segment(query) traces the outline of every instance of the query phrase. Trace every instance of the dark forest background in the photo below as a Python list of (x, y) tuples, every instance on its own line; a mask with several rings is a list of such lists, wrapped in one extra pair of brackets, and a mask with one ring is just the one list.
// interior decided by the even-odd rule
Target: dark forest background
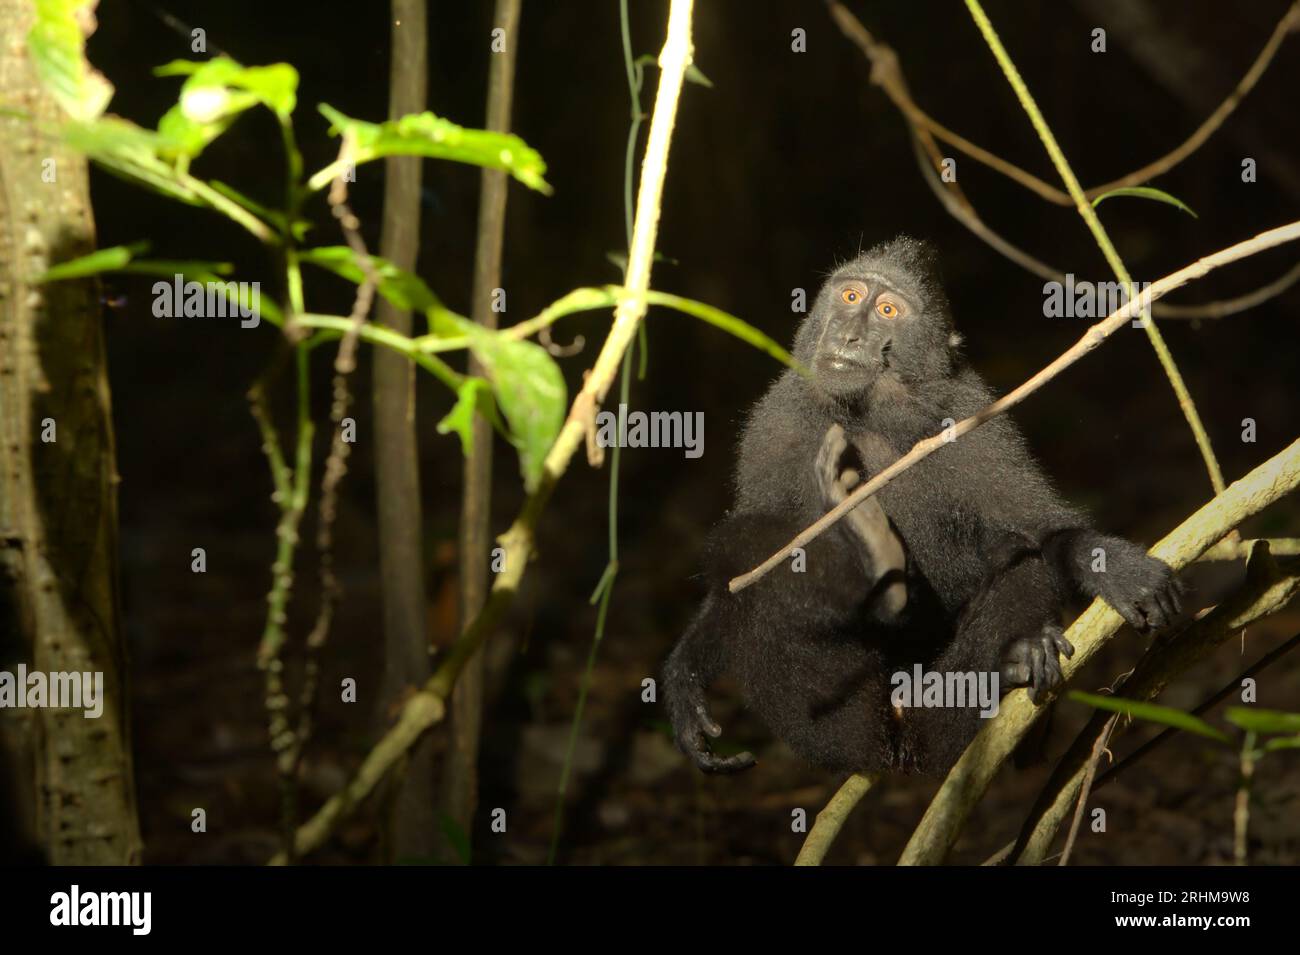
[[(277, 848), (275, 791), (255, 651), (264, 616), (277, 510), (244, 392), (272, 355), (275, 328), (152, 317), (147, 281), (108, 279), (105, 317), (119, 457), (123, 580), (146, 862), (262, 862)], [(918, 173), (904, 120), (869, 78), (869, 65), (816, 3), (703, 0), (695, 10), (695, 61), (714, 87), (687, 86), (671, 151), (662, 222), (653, 287), (712, 303), (787, 343), (800, 317), (790, 312), (791, 289), (814, 290), (835, 260), (904, 231), (935, 242), (969, 358), (999, 392), (1018, 384), (1079, 337), (1085, 321), (1042, 317), (1042, 281), (1014, 267), (945, 214)], [(703, 778), (670, 746), (660, 708), (640, 702), (640, 681), (654, 674), (694, 607), (701, 536), (729, 505), (731, 456), (745, 410), (779, 371), (773, 360), (692, 319), (652, 309), (648, 378), (633, 383), (632, 408), (705, 412), (705, 455), (692, 461), (676, 450), (631, 450), (623, 459), (621, 571), (579, 747), (561, 860), (599, 863), (790, 862), (802, 838), (790, 831), (790, 808), (818, 811), (839, 781), (803, 766), (740, 709), (733, 686), (714, 693), (727, 738), (759, 752), (760, 767), (737, 778)], [(1212, 111), (1250, 65), (1288, 4), (1281, 2), (989, 2), (988, 10), (1085, 186), (1113, 179), (1174, 148)], [(513, 129), (546, 157), (552, 198), (511, 185), (505, 244), (506, 322), (520, 321), (572, 288), (619, 280), (606, 254), (624, 249), (622, 178), (629, 109), (615, 2), (524, 2)], [(493, 640), (480, 807), (507, 809), (509, 832), (474, 831), (476, 861), (535, 862), (545, 859), (560, 758), (596, 616), (586, 601), (604, 566), (608, 475), (578, 462), (560, 486), (539, 529), (540, 554), (512, 616)], [(193, 54), (160, 11), (207, 31), (209, 49), (251, 64), (288, 61), (302, 73), (297, 130), (309, 170), (325, 165), (338, 149), (313, 105), (323, 101), (364, 120), (387, 116), (388, 4), (104, 0), (88, 55), (118, 88), (111, 110), (151, 126), (175, 98), (176, 81), (151, 77), (151, 67)], [(1144, 334), (1128, 329), (1031, 399), (1015, 415), (1051, 475), (1108, 530), (1151, 544), (1211, 494), (1191, 436)], [(1300, 38), (1291, 38), (1239, 111), (1194, 156), (1155, 182), (1200, 215), (1130, 198), (1107, 201), (1100, 213), (1134, 276), (1145, 281), (1291, 218), (1300, 202), (1295, 92), (1300, 86)], [(1300, 434), (1298, 287), (1258, 308), (1221, 321), (1163, 325), (1230, 481)], [(325, 688), (356, 676), (362, 705), (326, 704), (303, 789), (308, 809), (339, 788), (375, 737), (381, 643), (367, 361), (354, 383), (359, 440), (343, 490), (335, 557), (346, 593), (326, 658)], [(897, 52), (916, 101), (947, 126), (1055, 183), (1047, 157), (965, 10), (957, 3), (849, 3), (856, 15)], [(1202, 863), (1230, 859), (1232, 764), (1190, 737), (1164, 749), (1106, 791), (1111, 831), (1080, 836), (1080, 863)], [(272, 280), (260, 249), (222, 218), (169, 203), (95, 171), (91, 181), (101, 247), (151, 238), (158, 257), (234, 260), (244, 280)], [(422, 379), (420, 428), (430, 629), (441, 644), (453, 637), (461, 450), (433, 427), (450, 405), (446, 389)], [(958, 159), (958, 179), (992, 227), (1039, 257), (1091, 280), (1110, 275), (1075, 211), (1047, 204), (970, 160)], [(479, 172), (465, 165), (425, 163), (419, 272), (451, 308), (468, 314)], [(430, 2), (429, 109), (463, 125), (483, 124), (492, 3)], [(833, 861), (892, 862), (935, 786), (930, 780), (897, 780), (869, 795), (835, 846)], [(201, 157), (199, 168), (264, 201), (282, 189), (279, 138), (270, 115), (253, 110)], [(1300, 768), (1279, 758), (1263, 764), (1251, 830), (1259, 863), (1300, 858)], [(1006, 775), (978, 812), (953, 858), (979, 861), (1011, 837), (1043, 779), (1043, 767)], [(1298, 627), (1295, 611), (1258, 628), (1173, 686), (1164, 701), (1189, 708)], [(1295, 261), (1284, 249), (1216, 273), (1171, 301), (1232, 297), (1271, 281)], [(350, 198), (372, 250), (378, 246), (383, 163), (362, 166)], [(513, 452), (502, 446), (495, 468), (493, 533), (504, 529), (523, 497)], [(558, 325), (556, 341), (586, 335), (586, 351), (563, 362), (573, 392), (610, 319), (593, 312)], [(1084, 690), (1106, 685), (1136, 659), (1142, 644), (1132, 634), (1114, 641), (1078, 682)], [(322, 861), (376, 859), (372, 814), (348, 822)], [(1300, 697), (1300, 659), (1274, 667), (1260, 679), (1260, 705), (1293, 708)], [(633, 0), (633, 54), (659, 52), (667, 3)], [(309, 274), (308, 308), (347, 314), (351, 287)], [(300, 640), (315, 606), (315, 572), (300, 570), (292, 624)], [(1247, 530), (1294, 535), (1300, 507), (1291, 500)], [(1222, 565), (1193, 577), (1203, 603), (1240, 571)], [(1047, 747), (1057, 752), (1086, 712), (1064, 703)], [(324, 202), (310, 204), (316, 242), (340, 241)], [(328, 405), (327, 348), (315, 375), (322, 420)], [(190, 834), (192, 806), (208, 808), (209, 834)], [(207, 548), (207, 574), (190, 573), (191, 548)], [(1091, 53), (1091, 30), (1107, 28), (1108, 53)], [(1258, 160), (1258, 182), (1241, 182), (1242, 158)], [(792, 28), (807, 30), (807, 53), (790, 52)], [(1241, 442), (1244, 417), (1258, 421), (1258, 443)]]

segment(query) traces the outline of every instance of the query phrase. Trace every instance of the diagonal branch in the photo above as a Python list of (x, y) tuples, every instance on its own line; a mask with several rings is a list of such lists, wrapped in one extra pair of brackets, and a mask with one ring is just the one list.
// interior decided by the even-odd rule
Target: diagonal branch
[(800, 850), (794, 864), (798, 866), (816, 866), (821, 864), (827, 852), (853, 809), (878, 780), (877, 775), (854, 774), (843, 784), (824, 809), (820, 811)]
[[(1127, 698), (1145, 701), (1157, 698), (1171, 678), (1193, 666), (1246, 627), (1284, 608), (1300, 590), (1300, 577), (1293, 567), (1285, 572), (1274, 563), (1266, 545), (1260, 543), (1249, 561), (1245, 586), (1230, 599), (1177, 634), (1152, 647), (1116, 692)], [(1072, 802), (1086, 800), (1086, 754), (1095, 744), (1112, 714), (1097, 712), (1058, 762), (1028, 815), (1010, 857), (1019, 865), (1041, 863)], [(1141, 751), (1099, 777), (1097, 788), (1109, 781), (1121, 767), (1130, 763)], [(1284, 647), (1260, 661), (1252, 670), (1264, 667), (1290, 647)], [(1217, 701), (1213, 698), (1196, 710), (1199, 714)], [(1239, 681), (1227, 689), (1241, 686)]]
[[(1002, 699), (998, 715), (985, 724), (950, 771), (902, 854), (900, 864), (941, 864), (960, 833), (969, 814), (992, 782), (994, 775), (1044, 709), (1030, 702), (1026, 692), (1017, 688)], [(1216, 496), (1151, 549), (1151, 555), (1166, 562), (1177, 571), (1245, 520), (1300, 486), (1300, 439)], [(1122, 617), (1098, 598), (1065, 633), (1077, 652), (1062, 668), (1067, 683), (1122, 626)]]

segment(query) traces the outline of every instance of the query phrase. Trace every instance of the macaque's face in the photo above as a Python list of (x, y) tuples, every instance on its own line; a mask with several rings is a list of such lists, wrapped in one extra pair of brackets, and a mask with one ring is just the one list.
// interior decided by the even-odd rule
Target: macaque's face
[[(949, 373), (951, 366), (951, 331), (942, 292), (926, 294), (928, 274), (914, 275), (906, 271), (907, 258), (897, 253), (898, 241), (844, 265), (824, 283), (813, 309), (796, 336), (795, 355), (812, 371), (815, 388), (830, 398), (845, 399), (868, 394), (881, 376), (890, 375), (905, 385), (919, 385)], [(913, 252), (911, 240), (902, 240), (905, 251)]]
[(850, 394), (869, 389), (876, 377), (890, 369), (897, 348), (908, 337), (904, 323), (913, 322), (914, 307), (907, 297), (887, 283), (883, 277), (856, 270), (837, 273), (828, 283), (819, 302), (821, 313), (811, 370), (820, 386), (831, 394)]

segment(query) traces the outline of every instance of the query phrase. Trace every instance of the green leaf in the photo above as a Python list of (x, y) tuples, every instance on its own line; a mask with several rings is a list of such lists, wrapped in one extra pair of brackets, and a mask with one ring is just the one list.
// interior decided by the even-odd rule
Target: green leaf
[[(170, 280), (179, 274), (184, 282), (194, 282), (207, 286), (206, 291), (220, 296), (223, 301), (237, 303), (244, 311), (266, 320), (279, 328), (284, 324), (283, 312), (269, 296), (262, 295), (259, 287), (255, 302), (252, 288), (247, 283), (225, 281), (220, 277), (233, 271), (233, 267), (226, 263), (213, 263), (157, 260), (133, 262), (119, 271), (125, 273), (161, 276)], [(228, 294), (233, 290), (236, 294)]]
[[(783, 347), (761, 332), (734, 316), (701, 302), (666, 293), (651, 291), (646, 294), (647, 304), (667, 307), (698, 318), (735, 336), (781, 361), (802, 374), (808, 373)], [(507, 331), (518, 335), (521, 326), (530, 328), (527, 334), (532, 334), (544, 326), (552, 325), (557, 319), (571, 314), (615, 306), (624, 294), (622, 287), (610, 285), (598, 288), (585, 287), (573, 290), (551, 304), (536, 316)], [(435, 328), (439, 336), (455, 336), (460, 326), (443, 325)]]
[[(224, 133), (239, 114), (256, 104), (256, 100), (245, 94), (234, 98), (222, 93), (217, 107), (217, 96), (210, 100), (201, 98), (204, 91), (200, 91), (184, 103), (173, 106), (161, 117), (158, 126), (160, 154), (171, 157), (184, 157), (189, 160), (196, 158), (214, 140)], [(213, 111), (212, 118), (204, 120), (197, 119), (200, 110), (214, 110), (218, 108), (223, 111), (219, 114)]]
[(186, 92), (205, 89), (239, 90), (247, 93), (282, 118), (288, 118), (296, 107), (296, 95), (299, 77), (295, 68), (285, 62), (264, 66), (246, 67), (231, 58), (223, 56), (204, 61), (175, 60), (154, 69), (156, 76), (174, 76), (183, 75), (188, 77), (182, 88), (182, 101)]
[(1275, 710), (1244, 707), (1231, 707), (1226, 710), (1224, 719), (1244, 730), (1261, 734), (1287, 735), (1300, 733), (1300, 713), (1293, 713)]
[[(39, 283), (75, 279), (108, 272), (154, 276), (170, 278), (180, 274), (185, 281), (193, 281), (206, 285), (213, 282), (217, 292), (226, 298), (225, 292), (228, 284), (222, 277), (232, 275), (235, 267), (231, 263), (191, 260), (172, 260), (138, 259), (134, 257), (148, 249), (148, 243), (142, 242), (126, 246), (120, 246), (102, 249), (88, 255), (56, 265), (33, 281)], [(269, 297), (258, 295), (258, 315), (277, 326), (283, 327), (283, 313)], [(241, 283), (236, 285), (239, 292), (239, 304), (247, 310), (252, 308), (252, 296), (248, 287)]]
[(1231, 743), (1231, 738), (1210, 724), (1191, 714), (1171, 707), (1117, 697), (1104, 696), (1072, 690), (1068, 697), (1103, 710), (1125, 714), (1140, 719), (1193, 733), (1223, 743)]
[(768, 336), (742, 320), (707, 304), (667, 293), (650, 291), (646, 296), (649, 304), (665, 306), (700, 319), (724, 331), (797, 370), (801, 370), (800, 366), (784, 348)]
[(113, 87), (102, 74), (91, 67), (85, 56), (84, 39), (94, 32), (96, 24), (94, 13), (96, 0), (35, 0), (36, 18), (26, 39), (31, 58), (41, 82), (67, 114), (76, 120), (94, 120), (102, 115), (113, 95)]
[[(414, 155), (463, 162), (482, 167), (503, 170), (530, 188), (549, 195), (552, 190), (543, 177), (547, 167), (541, 156), (518, 136), (462, 127), (428, 112), (407, 115), (395, 120), (377, 124), (351, 118), (322, 103), (319, 110), (331, 123), (331, 134), (351, 133), (355, 138), (354, 162), (359, 164), (392, 155)], [(322, 188), (337, 175), (338, 167), (335, 163), (314, 175), (307, 185), (310, 190)]]
[(713, 88), (713, 83), (693, 62), (688, 64), (684, 76), (685, 80), (707, 88)]
[(198, 195), (182, 181), (175, 167), (161, 158), (162, 141), (157, 133), (115, 116), (108, 116), (94, 121), (69, 123), (64, 129), (64, 137), (69, 146), (83, 153), (110, 172), (135, 183), (143, 185), (171, 198), (193, 205), (204, 204)]
[(1107, 192), (1095, 198), (1092, 203), (1095, 209), (1103, 200), (1117, 196), (1130, 196), (1149, 199), (1165, 203), (1176, 207), (1186, 212), (1194, 218), (1198, 218), (1197, 214), (1181, 200), (1161, 190), (1149, 187), (1122, 187)]
[(446, 434), (453, 431), (459, 436), (463, 454), (467, 456), (472, 452), (473, 442), (472, 426), (475, 414), (481, 402), (491, 402), (492, 389), (489, 381), (478, 377), (465, 377), (457, 392), (457, 400), (453, 408), (436, 426), (438, 434)]
[(283, 63), (260, 67), (245, 67), (226, 56), (200, 62), (177, 60), (155, 69), (155, 74), (161, 76), (186, 75), (177, 103), (159, 121), (158, 130), (163, 153), (190, 159), (197, 157), (210, 142), (222, 134), (240, 114), (259, 104), (266, 106), (286, 122), (295, 108), (298, 77), (295, 68)]
[[(436, 296), (419, 277), (402, 269), (386, 259), (372, 255), (369, 262), (378, 276), (378, 292), (400, 309), (414, 311), (440, 310), (442, 306)], [(304, 249), (299, 252), (300, 260), (328, 270), (356, 284), (361, 284), (366, 278), (365, 271), (350, 247), (345, 246), (326, 246)]]
[(116, 270), (121, 273), (162, 276), (182, 275), (185, 279), (203, 283), (212, 282), (223, 282), (223, 277), (233, 274), (234, 268), (231, 263), (214, 262), (191, 260), (151, 260), (135, 260)]
[(36, 284), (82, 278), (120, 269), (132, 260), (133, 256), (147, 250), (149, 244), (141, 242), (126, 246), (117, 246), (97, 250), (89, 254), (53, 266), (33, 280)]
[(147, 260), (135, 258), (149, 249), (147, 241), (130, 245), (106, 248), (54, 266), (33, 281), (40, 283), (82, 278), (107, 272), (169, 276), (180, 274), (187, 279), (204, 283), (221, 281), (220, 276), (232, 274), (235, 268), (229, 263), (187, 260)]
[(1276, 751), (1285, 749), (1300, 748), (1300, 735), (1295, 736), (1277, 737), (1266, 742), (1263, 747), (1266, 752)]
[[(713, 88), (713, 82), (692, 62), (687, 65), (684, 77), (685, 80), (707, 88)], [(643, 54), (632, 61), (637, 71), (638, 75), (642, 74), (646, 66), (658, 67), (658, 58), (653, 54)]]
[(554, 442), (563, 424), (567, 402), (566, 384), (559, 367), (547, 351), (533, 342), (511, 339), (465, 320), (448, 317), (470, 341), (470, 348), (484, 367), (492, 383), (497, 404), (509, 425), (511, 442), (518, 450), (525, 489), (530, 492), (536, 487), (542, 475), (545, 456)]

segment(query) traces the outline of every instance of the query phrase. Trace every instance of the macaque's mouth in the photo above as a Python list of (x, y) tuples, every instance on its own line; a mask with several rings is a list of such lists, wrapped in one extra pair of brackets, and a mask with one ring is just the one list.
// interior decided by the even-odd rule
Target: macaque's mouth
[(834, 371), (857, 371), (875, 368), (879, 370), (887, 369), (890, 364), (890, 353), (892, 349), (892, 340), (887, 340), (881, 347), (878, 356), (872, 356), (860, 350), (848, 350), (832, 352), (825, 356), (820, 363), (825, 368)]
[(835, 371), (839, 371), (860, 370), (868, 367), (866, 363), (856, 358), (841, 354), (833, 354), (824, 359), (822, 363), (826, 368)]

